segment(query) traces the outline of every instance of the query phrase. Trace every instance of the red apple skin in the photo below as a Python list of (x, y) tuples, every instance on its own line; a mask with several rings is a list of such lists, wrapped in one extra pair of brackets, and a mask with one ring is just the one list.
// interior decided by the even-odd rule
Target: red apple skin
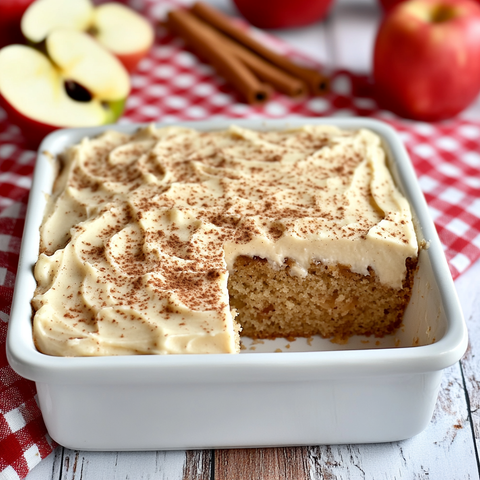
[[(377, 97), (380, 105), (404, 117), (424, 121), (436, 121), (449, 118), (464, 110), (480, 93), (480, 7), (472, 0), (411, 0), (397, 6), (385, 16), (377, 34), (374, 51), (373, 72)], [(412, 14), (408, 7), (416, 2), (420, 2), (429, 6), (441, 6), (450, 8), (455, 12), (455, 17), (441, 22), (433, 23), (425, 21)]]
[[(22, 132), (28, 147), (33, 150), (37, 149), (44, 138), (49, 134), (56, 130), (69, 127), (63, 126), (57, 126), (41, 122), (26, 116), (20, 112), (0, 94), (0, 106), (4, 109), (8, 116), (11, 123), (17, 125)], [(113, 108), (117, 108), (117, 112), (113, 112), (114, 117), (107, 121), (114, 123), (121, 115), (124, 109), (124, 105), (123, 101), (119, 101)]]
[[(394, 7), (400, 3), (407, 1), (408, 0), (378, 0), (378, 1), (384, 12), (388, 12)], [(480, 0), (476, 0), (476, 2), (480, 4)]]
[(0, 0), (0, 48), (7, 45), (15, 43), (23, 43), (24, 39), (20, 27), (21, 19), (27, 7), (35, 0)]
[(115, 53), (115, 55), (118, 59), (123, 65), (130, 74), (135, 71), (138, 64), (148, 53), (149, 49), (141, 51), (130, 54), (122, 55)]
[(259, 28), (272, 29), (304, 26), (315, 22), (325, 17), (333, 0), (234, 0), (235, 5), (241, 14), (253, 25)]
[(406, 0), (379, 0), (379, 4), (380, 4), (384, 12), (388, 12), (394, 7), (398, 4), (403, 2)]
[(50, 133), (62, 127), (50, 125), (40, 122), (25, 116), (16, 109), (0, 94), (0, 105), (6, 112), (11, 122), (19, 127), (24, 136), (28, 147), (33, 150), (36, 150), (39, 146), (42, 140)]

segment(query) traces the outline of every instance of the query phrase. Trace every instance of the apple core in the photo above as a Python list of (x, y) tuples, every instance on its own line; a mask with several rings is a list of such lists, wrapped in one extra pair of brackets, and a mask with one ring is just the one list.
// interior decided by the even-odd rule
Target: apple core
[(68, 96), (74, 100), (81, 102), (87, 102), (91, 101), (93, 97), (89, 91), (84, 87), (78, 83), (73, 80), (65, 80), (64, 85)]

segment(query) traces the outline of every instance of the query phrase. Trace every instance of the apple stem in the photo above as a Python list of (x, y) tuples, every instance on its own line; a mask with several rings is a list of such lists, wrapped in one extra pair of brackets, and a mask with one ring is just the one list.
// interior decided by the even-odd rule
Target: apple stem
[(98, 34), (99, 32), (97, 27), (92, 25), (88, 28), (86, 33), (87, 33), (93, 37), (95, 38)]
[(433, 9), (431, 15), (431, 19), (432, 23), (442, 23), (450, 20), (456, 16), (455, 10), (452, 6), (448, 5), (439, 5)]

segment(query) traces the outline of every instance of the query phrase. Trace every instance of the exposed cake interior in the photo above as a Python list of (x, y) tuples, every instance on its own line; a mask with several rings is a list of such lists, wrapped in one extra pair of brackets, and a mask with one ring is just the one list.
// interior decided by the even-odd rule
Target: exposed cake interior
[(326, 265), (312, 261), (306, 277), (298, 277), (290, 275), (288, 261), (283, 268), (273, 270), (266, 260), (241, 256), (234, 263), (234, 272), (229, 278), (228, 288), (230, 296), (230, 303), (240, 313), (236, 319), (242, 326), (242, 334), (253, 338), (306, 337), (318, 335), (338, 341), (344, 341), (353, 335), (372, 335), (380, 337), (395, 331), (401, 323), (404, 311), (410, 298), (416, 261), (407, 260), (407, 275), (401, 289), (396, 289), (380, 283), (372, 268), (367, 275), (351, 272), (349, 268), (341, 265)]
[(418, 249), (409, 204), (397, 189), (389, 172), (381, 139), (369, 130), (346, 131), (319, 125), (279, 132), (258, 132), (234, 126), (222, 132), (203, 132), (177, 127), (143, 129), (132, 135), (112, 131), (69, 148), (62, 157), (62, 166), (41, 227), (41, 254), (34, 270), (38, 286), (34, 300), (34, 339), (38, 349), (45, 354), (73, 356), (133, 354), (198, 353), (235, 353), (239, 351), (239, 333), (259, 338), (323, 335), (342, 339), (355, 334), (383, 336), (397, 329), (410, 296)]

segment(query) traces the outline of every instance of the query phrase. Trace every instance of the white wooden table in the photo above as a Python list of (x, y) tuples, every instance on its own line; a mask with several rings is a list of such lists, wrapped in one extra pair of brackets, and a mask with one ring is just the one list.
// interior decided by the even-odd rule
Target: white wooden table
[[(426, 430), (412, 439), (396, 443), (365, 445), (319, 446), (289, 448), (184, 452), (79, 452), (60, 447), (28, 475), (27, 480), (96, 480), (123, 479), (210, 480), (290, 479), (294, 480), (347, 479), (423, 479), (442, 480), (479, 479), (480, 419), (480, 260), (455, 283), (469, 329), (470, 345), (465, 357), (457, 364), (446, 370), (433, 419)], [(376, 30), (381, 14), (374, 0), (339, 0), (326, 21), (305, 28), (274, 32), (275, 34), (315, 59), (332, 68), (344, 68), (364, 74), (370, 70), (372, 48)], [(235, 11), (229, 0), (209, 0), (219, 8), (232, 15)], [(480, 120), (480, 100), (464, 114)]]

